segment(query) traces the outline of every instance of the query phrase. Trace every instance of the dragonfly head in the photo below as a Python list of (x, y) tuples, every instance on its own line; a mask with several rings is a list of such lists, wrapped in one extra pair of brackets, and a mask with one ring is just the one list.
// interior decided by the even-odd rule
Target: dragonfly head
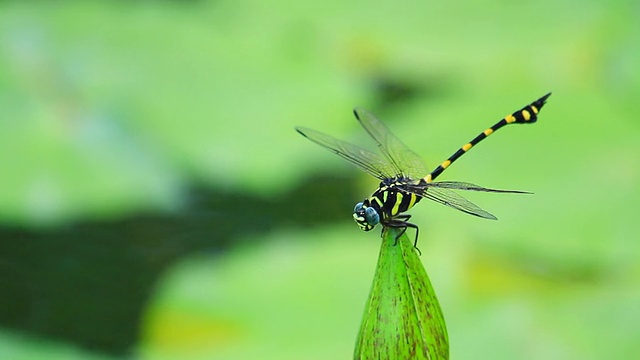
[(378, 213), (375, 208), (367, 206), (362, 202), (355, 205), (353, 216), (354, 219), (360, 228), (364, 231), (369, 231), (373, 229), (380, 221), (380, 217)]

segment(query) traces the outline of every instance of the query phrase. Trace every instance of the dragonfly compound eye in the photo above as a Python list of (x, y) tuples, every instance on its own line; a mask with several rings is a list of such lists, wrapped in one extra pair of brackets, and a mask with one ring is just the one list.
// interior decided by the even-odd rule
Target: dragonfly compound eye
[(369, 207), (365, 209), (365, 218), (368, 224), (374, 226), (379, 223), (380, 219), (379, 215), (375, 209), (371, 207)]
[(363, 204), (364, 203), (360, 202), (356, 204), (354, 209), (354, 213), (358, 213), (363, 211)]
[(361, 229), (365, 231), (369, 231), (375, 227), (375, 225), (379, 223), (379, 215), (374, 208), (369, 207), (365, 207), (362, 202), (355, 205), (353, 217), (356, 222)]

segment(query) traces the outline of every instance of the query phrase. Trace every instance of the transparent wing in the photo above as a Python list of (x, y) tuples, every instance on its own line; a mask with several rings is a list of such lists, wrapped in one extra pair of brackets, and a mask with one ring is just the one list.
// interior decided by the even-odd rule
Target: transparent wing
[(432, 182), (425, 186), (419, 186), (411, 184), (408, 184), (402, 187), (404, 190), (447, 206), (451, 207), (469, 214), (483, 218), (496, 220), (497, 218), (490, 213), (482, 209), (470, 201), (445, 187), (431, 186)]
[(481, 186), (470, 183), (465, 182), (449, 181), (444, 181), (440, 182), (432, 182), (428, 184), (428, 187), (434, 187), (446, 189), (452, 189), (470, 191), (492, 192), (501, 193), (511, 193), (532, 194), (531, 192), (516, 190), (506, 190), (486, 188)]
[(373, 176), (381, 180), (396, 176), (394, 167), (378, 155), (370, 151), (361, 148), (355, 145), (337, 139), (327, 134), (303, 127), (295, 127), (296, 131), (310, 140), (349, 161)]
[(426, 166), (421, 158), (414, 152), (405, 145), (381, 122), (373, 115), (364, 109), (360, 108), (355, 108), (354, 114), (362, 126), (376, 142), (382, 152), (392, 166), (395, 173), (394, 175), (403, 175), (415, 179), (423, 178), (428, 172)]

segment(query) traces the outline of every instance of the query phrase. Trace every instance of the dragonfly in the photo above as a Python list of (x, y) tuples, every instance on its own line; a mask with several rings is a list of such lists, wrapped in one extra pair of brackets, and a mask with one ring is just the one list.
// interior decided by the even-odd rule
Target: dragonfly
[(452, 181), (434, 181), (454, 162), (493, 133), (509, 124), (531, 124), (537, 121), (539, 113), (551, 93), (548, 93), (521, 109), (506, 116), (465, 144), (430, 172), (421, 158), (397, 138), (384, 124), (368, 111), (360, 107), (353, 109), (356, 119), (377, 145), (383, 156), (347, 142), (335, 138), (327, 134), (304, 127), (295, 127), (296, 131), (308, 139), (347, 160), (381, 181), (378, 187), (371, 196), (356, 204), (353, 213), (353, 219), (362, 230), (370, 231), (378, 224), (383, 225), (382, 232), (387, 227), (400, 229), (395, 239), (396, 241), (409, 228), (415, 229), (414, 249), (417, 248), (419, 228), (416, 224), (409, 222), (411, 215), (405, 213), (424, 198), (481, 218), (497, 220), (496, 217), (454, 191), (473, 191), (482, 192), (531, 194), (525, 191), (492, 189), (466, 182)]

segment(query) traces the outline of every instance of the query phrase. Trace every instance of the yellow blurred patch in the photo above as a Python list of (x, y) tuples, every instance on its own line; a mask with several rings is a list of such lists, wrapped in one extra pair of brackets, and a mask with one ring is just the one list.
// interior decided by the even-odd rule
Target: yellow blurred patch
[(511, 260), (500, 256), (486, 256), (478, 254), (469, 260), (466, 277), (469, 290), (480, 294), (489, 295), (519, 294), (528, 293), (548, 294), (567, 289), (566, 279), (561, 279), (553, 277), (553, 271), (549, 269), (534, 269), (534, 265), (528, 266), (522, 263), (522, 259), (515, 259)]
[(239, 323), (228, 319), (217, 318), (200, 314), (196, 315), (186, 312), (181, 312), (165, 309), (161, 312), (158, 312), (148, 321), (144, 336), (145, 345), (160, 351), (171, 351), (188, 349), (189, 351), (208, 350), (218, 347), (228, 347), (236, 344), (244, 337), (243, 332)]

